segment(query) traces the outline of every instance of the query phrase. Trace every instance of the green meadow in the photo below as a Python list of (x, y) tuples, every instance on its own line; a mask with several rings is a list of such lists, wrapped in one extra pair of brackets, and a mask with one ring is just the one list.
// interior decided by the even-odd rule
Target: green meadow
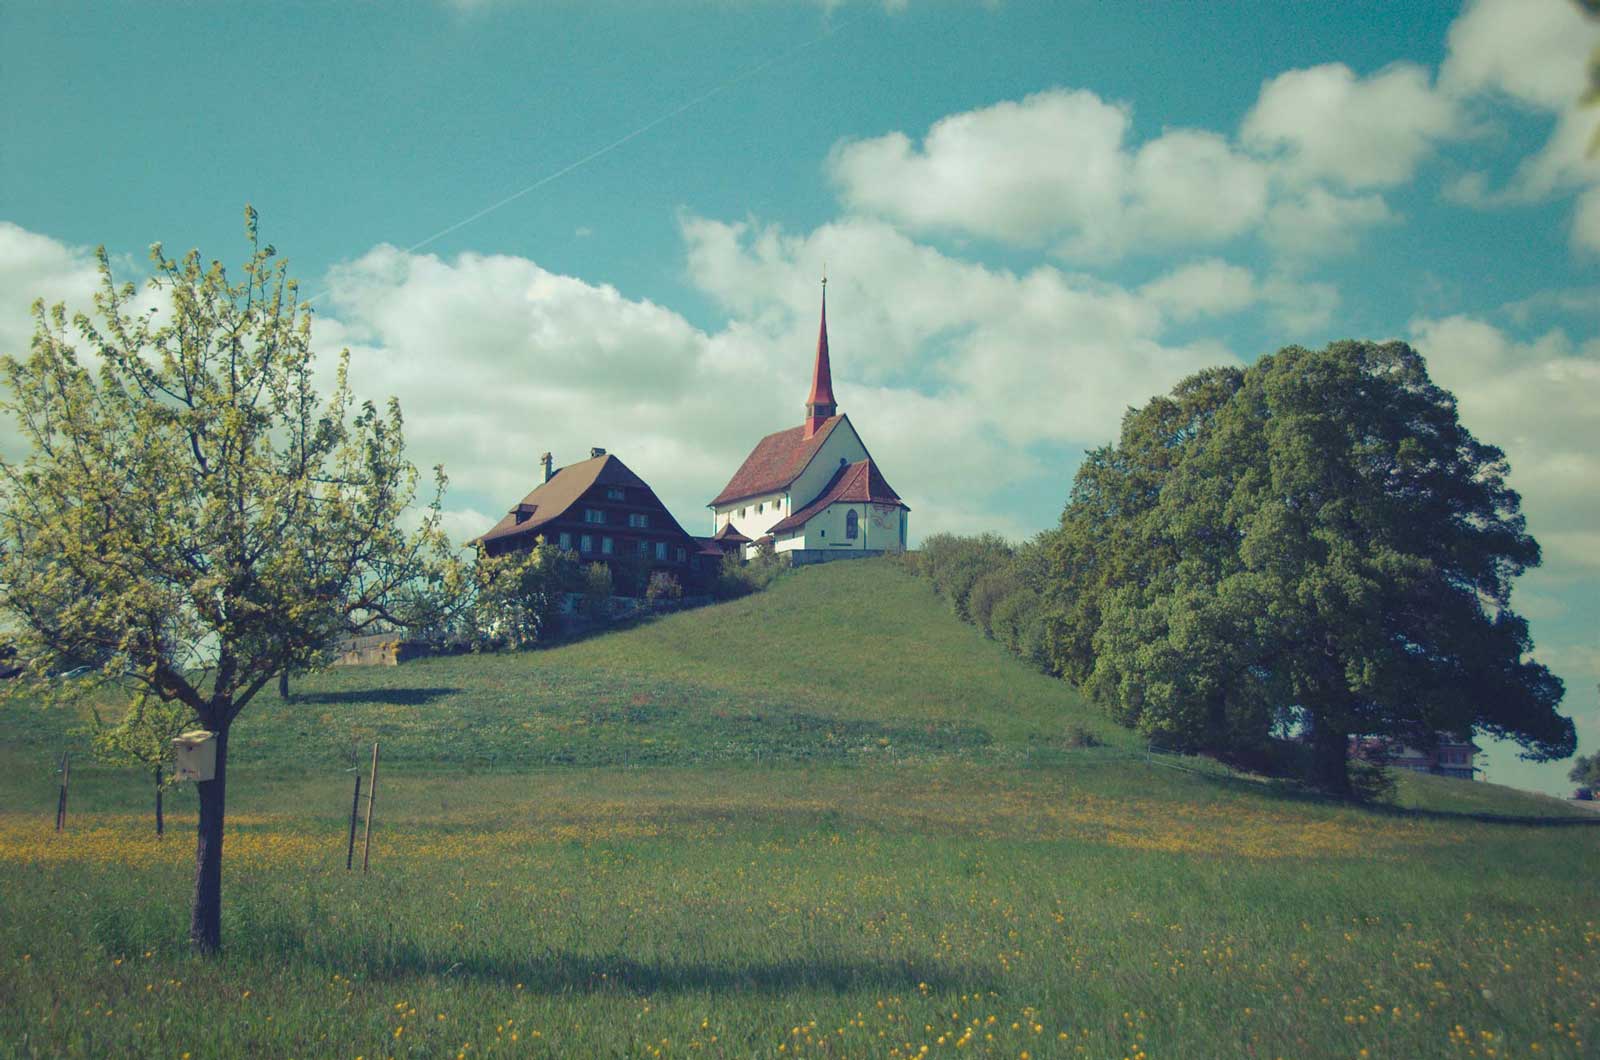
[[(169, 795), (169, 836), (153, 836), (148, 778), (89, 763), (74, 714), (9, 703), (0, 716), (0, 1055), (213, 1057), (748, 1056), (1250, 1057), (1588, 1057), (1600, 1047), (1600, 832), (1564, 803), (1482, 784), (1405, 776), (1393, 805), (1338, 805), (1204, 761), (1151, 754), (1063, 684), (1035, 673), (949, 614), (925, 583), (884, 562), (796, 571), (763, 594), (558, 648), (515, 655), (426, 659), (397, 668), (339, 669), (299, 681), (289, 704), (268, 693), (248, 708), (233, 733), (224, 875), (224, 952), (212, 960), (190, 956), (186, 940), (194, 823), (192, 791)], [(344, 870), (351, 785), (375, 738), (382, 745), (369, 873)], [(54, 833), (55, 757), (76, 747), (67, 830)]]

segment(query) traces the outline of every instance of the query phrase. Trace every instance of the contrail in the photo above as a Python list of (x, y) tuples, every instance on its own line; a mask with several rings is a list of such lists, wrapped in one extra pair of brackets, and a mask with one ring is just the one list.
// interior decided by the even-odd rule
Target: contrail
[[(614, 151), (655, 128), (697, 107), (773, 66), (812, 48), (867, 17), (870, 10), (828, 29), (816, 37), (785, 51), (770, 57), (636, 128), (615, 140), (554, 171), (405, 248), (406, 253), (414, 253), (531, 193)], [(309, 305), (331, 292), (326, 288), (301, 304)]]

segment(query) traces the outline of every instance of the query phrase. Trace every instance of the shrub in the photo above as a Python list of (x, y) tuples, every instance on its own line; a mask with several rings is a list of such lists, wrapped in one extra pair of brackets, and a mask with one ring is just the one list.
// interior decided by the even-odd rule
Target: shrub
[(993, 569), (981, 574), (974, 582), (968, 596), (967, 607), (971, 621), (990, 637), (994, 635), (991, 623), (993, 610), (1000, 601), (1016, 593), (1019, 587), (1017, 576), (1011, 568), (1007, 566)]
[(648, 600), (655, 602), (675, 602), (681, 600), (683, 593), (682, 585), (676, 575), (670, 572), (657, 570), (651, 573), (645, 595)]
[(605, 622), (610, 616), (610, 601), (615, 592), (612, 571), (605, 563), (595, 562), (590, 564), (584, 569), (582, 586), (583, 590), (582, 614), (587, 620), (597, 623)]

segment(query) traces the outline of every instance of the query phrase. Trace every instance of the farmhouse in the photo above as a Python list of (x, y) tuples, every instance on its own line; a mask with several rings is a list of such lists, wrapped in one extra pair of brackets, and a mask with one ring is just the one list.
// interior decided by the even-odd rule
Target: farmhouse
[(702, 572), (713, 570), (721, 556), (705, 554), (705, 545), (686, 533), (645, 482), (615, 456), (595, 447), (588, 459), (555, 470), (550, 452), (541, 457), (542, 481), (487, 532), (471, 542), (490, 556), (531, 549), (539, 538), (577, 554), (582, 562), (603, 562), (614, 567), (619, 561), (637, 562), (651, 571), (662, 570), (678, 575), (680, 582), (695, 581)]
[(1479, 770), (1473, 763), (1479, 749), (1472, 741), (1440, 733), (1436, 745), (1430, 749), (1414, 747), (1399, 741), (1370, 736), (1351, 736), (1350, 753), (1352, 757), (1387, 765), (1393, 768), (1470, 780), (1475, 779)]
[(763, 437), (710, 505), (715, 536), (724, 543), (741, 540), (747, 555), (764, 540), (797, 564), (904, 550), (907, 540), (909, 508), (888, 484), (847, 416), (840, 414), (832, 389), (824, 291), (812, 386), (805, 403), (804, 423)]

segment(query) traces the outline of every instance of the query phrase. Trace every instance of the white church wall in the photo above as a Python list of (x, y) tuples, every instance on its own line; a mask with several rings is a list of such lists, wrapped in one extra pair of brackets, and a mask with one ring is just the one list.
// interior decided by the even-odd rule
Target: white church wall
[(770, 528), (790, 513), (790, 508), (785, 503), (785, 495), (780, 493), (755, 497), (718, 511), (715, 518), (714, 532), (730, 521), (738, 531), (753, 541), (766, 534)]
[(836, 425), (812, 460), (790, 487), (793, 509), (798, 511), (818, 497), (837, 472), (841, 461), (851, 464), (867, 459), (869, 454), (847, 416)]

